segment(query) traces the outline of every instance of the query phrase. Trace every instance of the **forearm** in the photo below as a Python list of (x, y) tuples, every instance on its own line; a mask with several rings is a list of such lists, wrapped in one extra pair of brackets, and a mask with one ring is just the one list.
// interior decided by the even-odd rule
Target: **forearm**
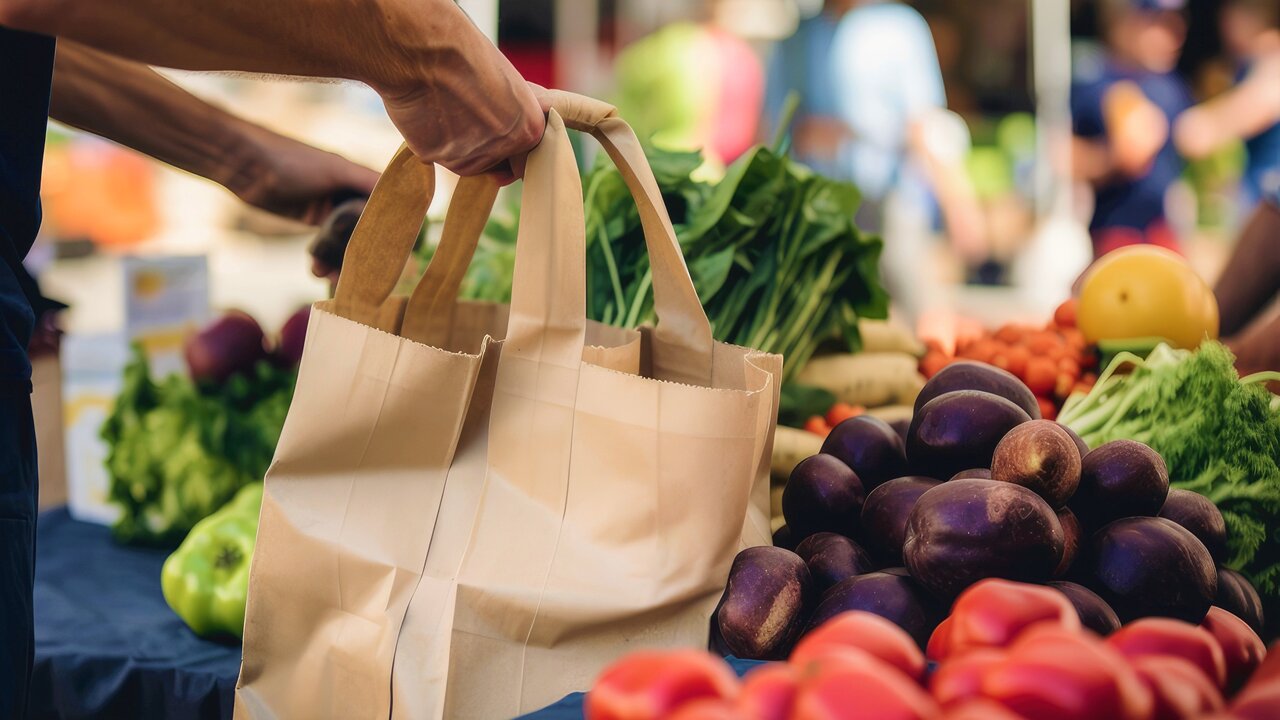
[(58, 45), (50, 109), (51, 117), (66, 124), (106, 138), (187, 171), (212, 180), (232, 189), (247, 176), (257, 154), (253, 135), (265, 132), (234, 116), (195, 97), (146, 66), (102, 53), (66, 40)]
[(0, 0), (0, 25), (67, 38), (116, 55), (155, 65), (194, 70), (217, 70), (350, 79), (365, 82), (384, 93), (409, 92), (432, 67), (449, 67), (456, 53), (451, 49), (476, 30), (457, 6), (448, 0), (221, 0), (217, 2), (174, 2), (170, 0)]
[(1183, 113), (1174, 124), (1174, 141), (1181, 154), (1194, 159), (1207, 156), (1231, 142), (1253, 136), (1280, 120), (1280, 75), (1276, 78), (1254, 77), (1238, 87)]
[(1248, 325), (1267, 306), (1273, 301), (1280, 289), (1280, 209), (1264, 203), (1256, 209), (1242, 232), (1215, 288), (1215, 294), (1219, 305), (1220, 333), (1225, 337), (1236, 335)]

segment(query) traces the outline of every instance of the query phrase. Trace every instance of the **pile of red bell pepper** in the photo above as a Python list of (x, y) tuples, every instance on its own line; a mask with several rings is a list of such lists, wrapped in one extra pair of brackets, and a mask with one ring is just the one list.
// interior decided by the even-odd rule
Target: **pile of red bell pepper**
[(1071, 601), (1051, 588), (993, 579), (970, 586), (957, 600), (948, 619), (938, 628), (924, 653), (901, 628), (875, 614), (855, 611), (839, 615), (803, 637), (786, 662), (761, 664), (739, 681), (725, 662), (709, 653), (689, 650), (632, 653), (605, 670), (586, 699), (586, 720), (1089, 720), (1181, 720), (1212, 717), (1257, 720), (1280, 718), (1280, 651), (1268, 656), (1262, 641), (1244, 621), (1216, 607), (1199, 626), (1166, 618), (1141, 618), (1104, 638), (1083, 627)]

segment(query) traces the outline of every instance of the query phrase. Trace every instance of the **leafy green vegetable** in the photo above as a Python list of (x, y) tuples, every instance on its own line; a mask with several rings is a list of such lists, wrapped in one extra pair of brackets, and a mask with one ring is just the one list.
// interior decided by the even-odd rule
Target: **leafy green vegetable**
[(815, 415), (825, 416), (829, 410), (839, 400), (834, 394), (824, 388), (792, 382), (783, 385), (780, 390), (778, 423), (791, 427), (802, 427), (809, 418)]
[[(854, 352), (860, 345), (856, 322), (859, 317), (886, 318), (888, 299), (877, 274), (882, 240), (859, 232), (852, 220), (861, 199), (855, 186), (823, 177), (772, 149), (757, 146), (729, 167), (720, 183), (710, 184), (693, 177), (702, 160), (700, 153), (649, 148), (646, 152), (716, 339), (781, 354), (786, 358), (785, 377), (792, 378), (824, 340), (835, 336)], [(602, 153), (583, 179), (587, 249), (589, 318), (627, 327), (655, 321), (650, 269), (638, 212), (619, 172)], [(518, 206), (490, 220), (462, 289), (463, 298), (509, 301), (518, 219)]]
[[(1218, 506), (1227, 522), (1230, 559), (1227, 565), (1245, 573), (1270, 602), (1280, 599), (1280, 412), (1273, 397), (1261, 384), (1280, 379), (1280, 373), (1262, 373), (1241, 379), (1236, 373), (1230, 351), (1219, 343), (1206, 342), (1196, 351), (1175, 350), (1161, 343), (1144, 361), (1128, 353), (1118, 355), (1087, 396), (1074, 396), (1064, 408), (1058, 420), (1073, 429), (1092, 447), (1121, 437), (1146, 443), (1166, 459), (1172, 485), (1202, 493)], [(1128, 375), (1117, 372), (1131, 366)]]
[(123, 510), (112, 531), (123, 542), (176, 546), (195, 523), (218, 509), (246, 483), (261, 480), (271, 460), (292, 395), (296, 372), (260, 363), (253, 377), (235, 376), (220, 388), (197, 389), (185, 375), (172, 375), (155, 382), (141, 348), (135, 346), (133, 358), (124, 371), (124, 387), (100, 433), (108, 445), (106, 467), (110, 480), (109, 499)]

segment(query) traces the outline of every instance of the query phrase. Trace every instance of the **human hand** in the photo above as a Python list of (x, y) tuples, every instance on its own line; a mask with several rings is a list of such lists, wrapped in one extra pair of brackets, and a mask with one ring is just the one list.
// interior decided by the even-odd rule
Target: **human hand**
[(446, 29), (439, 35), (449, 44), (449, 51), (435, 53), (412, 81), (392, 88), (378, 88), (391, 119), (402, 134), (411, 150), (424, 161), (437, 163), (462, 176), (491, 173), (504, 185), (523, 175), (525, 155), (540, 141), (546, 118), (532, 87), (522, 79), (518, 72), (460, 10), (448, 13)]
[(1122, 81), (1114, 84), (1105, 94), (1103, 100), (1103, 111), (1114, 167), (1129, 177), (1139, 177), (1148, 171), (1154, 159), (1168, 139), (1170, 131), (1168, 120), (1160, 108), (1150, 101), (1134, 82)]
[(372, 191), (379, 175), (376, 171), (350, 161), (340, 156), (256, 127), (251, 132), (252, 158), (225, 184), (235, 195), (248, 204), (280, 216), (311, 225), (319, 225), (333, 210), (337, 204), (350, 197), (367, 197)]

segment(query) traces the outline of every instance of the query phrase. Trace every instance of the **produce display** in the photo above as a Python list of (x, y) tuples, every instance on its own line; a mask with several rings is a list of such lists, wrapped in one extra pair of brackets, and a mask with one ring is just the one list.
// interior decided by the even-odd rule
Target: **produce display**
[(264, 486), (256, 482), (242, 487), (231, 501), (195, 525), (180, 546), (164, 563), (161, 575), (161, 586), (166, 602), (197, 635), (242, 637), (247, 599), (251, 559), (255, 543)]
[[(1266, 612), (1250, 581), (1221, 565), (1234, 546), (1231, 527), (1211, 498), (1186, 489), (1170, 490), (1171, 472), (1162, 454), (1144, 443), (1122, 438), (1103, 442), (1087, 432), (1084, 439), (1065, 425), (1039, 417), (1039, 402), (1014, 374), (984, 363), (957, 360), (934, 375), (917, 395), (915, 412), (904, 438), (884, 421), (865, 414), (844, 420), (829, 432), (816, 454), (798, 461), (778, 495), (783, 524), (775, 535), (775, 547), (744, 550), (730, 570), (725, 598), (715, 616), (721, 651), (748, 659), (778, 659), (825, 621), (851, 609), (870, 612), (894, 622), (923, 648), (958, 596), (987, 578), (1051, 585), (1097, 633), (1152, 616), (1199, 624), (1216, 602), (1262, 633)], [(1216, 346), (1205, 344), (1199, 353), (1214, 353)], [(1108, 375), (1097, 388), (1114, 386)], [(1099, 443), (1090, 452), (1086, 438)]]
[(1102, 601), (1081, 587), (1065, 583), (1061, 589), (988, 578), (961, 593), (923, 651), (915, 638), (877, 613), (853, 610), (833, 615), (804, 636), (782, 661), (752, 667), (740, 681), (723, 661), (708, 653), (692, 650), (632, 652), (604, 670), (585, 700), (585, 715), (588, 720), (1185, 720), (1210, 717), (1249, 720), (1280, 717), (1280, 644), (1269, 654), (1261, 639), (1240, 618), (1216, 606), (1198, 623), (1155, 617), (1139, 619), (1104, 635), (1094, 630)]
[[(938, 343), (930, 343), (929, 350), (920, 361), (920, 371), (929, 380), (965, 360), (993, 365), (1009, 372), (1028, 388), (1041, 416), (1053, 420), (1063, 402), (1074, 392), (1088, 389), (1096, 379), (1097, 359), (1083, 332), (1076, 327), (1077, 302), (1069, 299), (1057, 309), (1051, 322), (1043, 328), (1008, 323), (992, 333), (958, 340), (954, 355), (947, 352)], [(1024, 409), (1031, 412), (1025, 403), (1021, 403)]]
[[(783, 355), (788, 379), (801, 369), (822, 342), (835, 337), (851, 352), (860, 348), (858, 318), (886, 318), (889, 301), (877, 275), (882, 240), (859, 231), (852, 221), (861, 199), (855, 186), (816, 174), (775, 149), (757, 146), (737, 159), (716, 184), (695, 178), (695, 171), (702, 163), (701, 153), (645, 148), (647, 156), (664, 199), (694, 283), (716, 339)], [(583, 178), (587, 241), (588, 317), (602, 322), (630, 327), (655, 321), (651, 275), (638, 212), (619, 171), (603, 154)], [(462, 297), (503, 302), (510, 300), (519, 208), (489, 221), (463, 286)], [(423, 259), (430, 257), (431, 247), (423, 247)]]
[(1264, 373), (1244, 378), (1237, 376), (1230, 351), (1217, 342), (1204, 342), (1194, 351), (1159, 345), (1144, 359), (1125, 353), (1114, 358), (1090, 393), (1073, 396), (1058, 419), (1077, 432), (1092, 447), (1131, 440), (1143, 443), (1159, 454), (1167, 465), (1169, 483), (1178, 490), (1193, 491), (1210, 500), (1226, 523), (1222, 529), (1207, 526), (1205, 516), (1217, 522), (1208, 505), (1180, 492), (1172, 495), (1176, 504), (1160, 514), (1176, 522), (1183, 522), (1206, 543), (1216, 561), (1244, 573), (1261, 592), (1276, 615), (1280, 614), (1280, 537), (1274, 531), (1280, 520), (1280, 403), (1263, 385), (1280, 377), (1280, 373)]
[(304, 308), (287, 322), (279, 342), (268, 348), (262, 328), (249, 315), (235, 311), (217, 319), (187, 340), (184, 352), (191, 376), (174, 375), (153, 380), (145, 355), (139, 347), (124, 372), (124, 386), (100, 433), (109, 447), (105, 465), (110, 479), (109, 499), (122, 510), (112, 532), (123, 542), (175, 547), (195, 524), (217, 510), (247, 484), (261, 480), (271, 460), (290, 402), (309, 308)]

